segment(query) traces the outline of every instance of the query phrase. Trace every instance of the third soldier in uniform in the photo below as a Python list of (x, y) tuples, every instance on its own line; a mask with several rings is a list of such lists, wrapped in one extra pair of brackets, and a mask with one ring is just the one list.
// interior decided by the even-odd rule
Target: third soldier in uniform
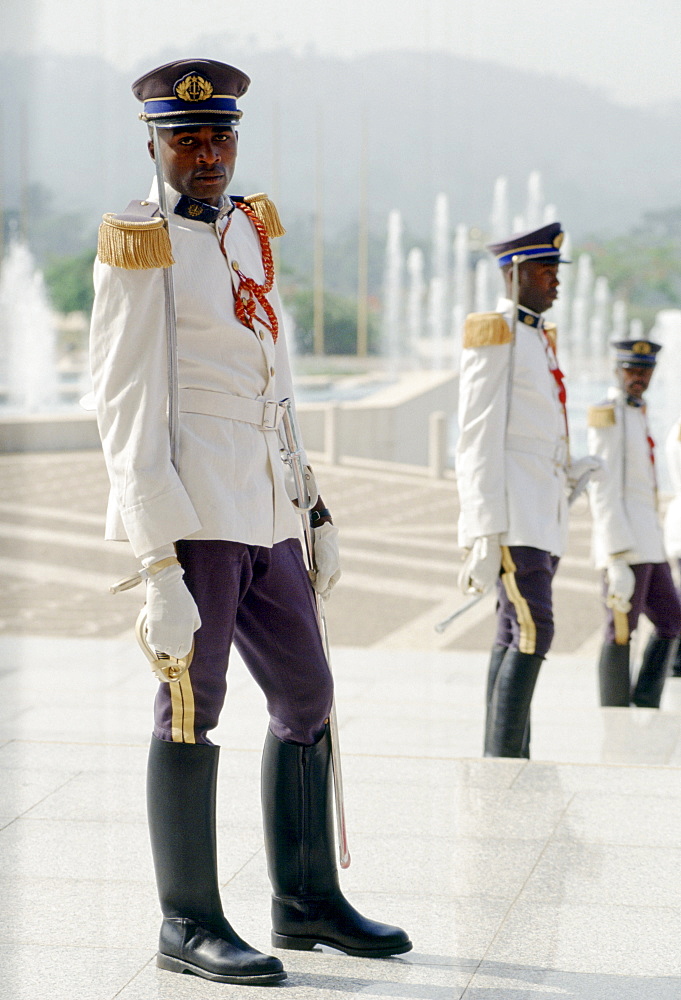
[[(605, 635), (599, 661), (600, 704), (607, 706), (659, 707), (666, 674), (681, 630), (681, 609), (665, 552), (662, 528), (658, 512), (654, 444), (650, 434), (643, 396), (651, 380), (660, 346), (648, 340), (614, 342), (617, 384), (609, 390), (607, 402), (589, 410), (589, 445), (606, 463), (606, 472), (589, 486), (594, 525), (594, 554), (597, 567), (603, 570), (606, 618)], [(636, 685), (630, 686), (630, 636), (643, 612), (656, 628), (646, 647)]]

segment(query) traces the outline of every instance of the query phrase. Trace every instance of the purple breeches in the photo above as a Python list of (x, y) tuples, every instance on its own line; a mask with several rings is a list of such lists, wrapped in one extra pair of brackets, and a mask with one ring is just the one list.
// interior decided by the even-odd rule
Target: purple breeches
[(314, 597), (303, 559), (300, 541), (289, 538), (269, 548), (222, 540), (182, 540), (177, 542), (177, 554), (185, 573), (184, 579), (197, 604), (202, 623), (195, 635), (195, 653), (189, 670), (178, 683), (161, 683), (156, 697), (154, 735), (165, 741), (211, 744), (207, 733), (217, 725), (226, 694), (226, 677), (232, 641), (266, 698), (272, 733), (285, 742), (312, 745), (318, 739), (332, 706), (333, 683), (317, 624)]
[[(654, 626), (657, 638), (673, 639), (681, 633), (681, 605), (674, 583), (669, 563), (643, 563), (630, 566), (636, 579), (635, 588), (631, 600), (631, 608), (628, 613), (616, 612), (606, 606), (605, 642), (621, 645), (629, 644), (631, 632), (636, 628), (640, 614), (645, 614)], [(607, 576), (603, 573), (603, 597), (607, 595)]]
[(524, 653), (535, 654), (545, 657), (550, 648), (554, 632), (552, 600), (552, 581), (558, 565), (559, 559), (548, 552), (527, 546), (502, 546), (502, 563), (501, 572), (497, 585), (497, 633), (494, 645), (509, 647)]

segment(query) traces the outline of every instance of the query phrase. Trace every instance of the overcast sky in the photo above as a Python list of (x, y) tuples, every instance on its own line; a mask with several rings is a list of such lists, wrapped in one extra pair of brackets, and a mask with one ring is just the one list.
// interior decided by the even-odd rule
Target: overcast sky
[(681, 3), (677, 0), (543, 0), (424, 0), (372, 0), (0, 0), (0, 49), (98, 54), (124, 69), (145, 60), (153, 67), (156, 54), (170, 46), (184, 55), (230, 58), (223, 45), (216, 53), (205, 42), (195, 51), (194, 41), (230, 31), (241, 41), (247, 39), (262, 49), (282, 45), (297, 49), (311, 45), (323, 53), (346, 56), (383, 49), (443, 49), (462, 56), (574, 78), (596, 87), (614, 99), (628, 105), (655, 105), (681, 99)]

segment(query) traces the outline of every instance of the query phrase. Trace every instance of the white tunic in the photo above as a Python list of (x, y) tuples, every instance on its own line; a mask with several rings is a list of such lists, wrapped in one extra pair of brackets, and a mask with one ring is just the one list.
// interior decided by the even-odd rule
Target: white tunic
[(613, 387), (608, 390), (608, 399), (614, 402), (615, 424), (603, 427), (588, 427), (588, 451), (603, 458), (606, 464), (605, 474), (593, 478), (588, 488), (593, 519), (593, 553), (597, 568), (604, 568), (611, 554), (627, 552), (627, 561), (632, 564), (665, 562), (666, 557), (657, 506), (655, 472), (651, 456), (645, 408), (627, 405), (622, 390)]
[(676, 558), (681, 558), (681, 420), (678, 420), (671, 428), (666, 439), (665, 448), (668, 470), (674, 495), (667, 509), (664, 524), (665, 549), (669, 557)]
[[(224, 539), (271, 547), (274, 543), (299, 534), (299, 518), (286, 494), (278, 434), (239, 420), (181, 411), (179, 434), (179, 476), (171, 463), (167, 417), (166, 335), (162, 269), (132, 270), (111, 267), (96, 261), (94, 277), (96, 291), (91, 328), (91, 365), (99, 428), (111, 486), (106, 538), (129, 539), (136, 556), (181, 538)], [(279, 400), (292, 396), (292, 381), (279, 298), (275, 288), (267, 296), (280, 322), (276, 345), (269, 330), (256, 320), (254, 333), (236, 319), (230, 267), (235, 260), (243, 273), (262, 284), (265, 279), (258, 234), (246, 214), (234, 209), (225, 240), (226, 260), (218, 243), (225, 219), (212, 226), (171, 213), (180, 196), (166, 184), (177, 313), (178, 366), (181, 408), (183, 389), (199, 389), (257, 400)]]
[[(469, 548), (476, 537), (499, 533), (501, 544), (530, 546), (561, 556), (567, 540), (566, 466), (568, 453), (565, 419), (556, 381), (552, 375), (544, 336), (540, 329), (517, 322), (514, 349), (510, 343), (462, 350), (459, 398), (459, 436), (456, 461), (457, 482), (460, 501), (459, 544)], [(511, 322), (511, 302), (502, 299), (497, 309)], [(509, 367), (512, 363), (512, 393), (508, 407)]]

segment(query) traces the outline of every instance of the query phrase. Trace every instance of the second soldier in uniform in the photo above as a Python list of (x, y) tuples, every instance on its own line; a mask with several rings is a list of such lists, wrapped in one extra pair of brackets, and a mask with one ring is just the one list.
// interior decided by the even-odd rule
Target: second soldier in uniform
[[(459, 542), (469, 553), (459, 580), (465, 593), (480, 592), (497, 586), (497, 633), (489, 664), (484, 752), (486, 756), (529, 757), (530, 706), (539, 670), (554, 637), (552, 581), (567, 539), (568, 491), (584, 481), (601, 464), (588, 457), (573, 463), (570, 458), (563, 378), (557, 362), (554, 330), (542, 317), (557, 297), (562, 229), (557, 222), (489, 247), (502, 270), (508, 296), (499, 303), (497, 312), (469, 315), (465, 328), (460, 377), (459, 426), (456, 465), (460, 503)], [(512, 300), (513, 258), (519, 256), (517, 317)]]

